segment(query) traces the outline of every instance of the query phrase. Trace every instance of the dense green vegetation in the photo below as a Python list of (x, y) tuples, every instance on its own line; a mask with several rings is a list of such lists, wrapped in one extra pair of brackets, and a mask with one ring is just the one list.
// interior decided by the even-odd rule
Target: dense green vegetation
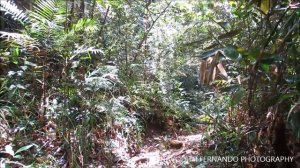
[[(180, 167), (198, 167), (297, 167), (297, 159), (300, 153), (299, 143), (300, 131), (300, 105), (299, 101), (300, 89), (300, 28), (300, 2), (296, 0), (241, 0), (237, 1), (225, 0), (210, 1), (186, 0), (33, 0), (22, 1), (1, 0), (0, 60), (0, 167), (139, 167)], [(294, 156), (294, 162), (288, 163), (245, 162), (208, 164), (192, 160), (200, 156)], [(151, 158), (143, 157), (138, 158), (148, 147), (154, 147), (161, 154), (157, 164), (150, 165)], [(195, 144), (181, 139), (191, 135), (202, 135)]]

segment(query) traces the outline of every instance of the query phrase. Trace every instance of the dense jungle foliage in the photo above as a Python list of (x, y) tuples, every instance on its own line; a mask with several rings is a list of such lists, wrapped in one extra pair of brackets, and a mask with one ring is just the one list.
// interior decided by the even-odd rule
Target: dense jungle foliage
[[(300, 166), (300, 30), (300, 0), (112, 0), (0, 0), (0, 7), (0, 153), (0, 167), (144, 167), (225, 167), (288, 168)], [(208, 162), (198, 159), (207, 156), (258, 156), (293, 157), (292, 162), (261, 162), (257, 161), (217, 162)]]

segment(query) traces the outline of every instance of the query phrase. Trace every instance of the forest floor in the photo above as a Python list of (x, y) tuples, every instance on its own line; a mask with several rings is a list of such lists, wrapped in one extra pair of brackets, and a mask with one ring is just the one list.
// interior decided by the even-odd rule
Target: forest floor
[[(125, 138), (121, 132), (115, 134), (115, 136), (111, 136), (110, 142), (111, 146), (110, 151), (113, 154), (112, 165), (108, 167), (129, 168), (165, 168), (196, 167), (203, 167), (199, 161), (199, 157), (203, 156), (203, 151), (213, 143), (204, 141), (204, 140), (207, 124), (196, 124), (191, 131), (183, 128), (177, 128), (171, 127), (163, 128), (158, 125), (148, 125), (144, 135), (143, 133), (142, 141), (134, 147), (128, 146), (129, 139), (130, 137)], [(49, 156), (52, 156), (53, 160), (51, 159), (56, 165), (59, 164), (59, 167), (72, 167), (70, 161), (73, 159), (78, 160), (79, 163), (83, 163), (83, 154), (76, 154), (76, 150), (74, 150), (76, 156), (70, 156), (71, 153), (67, 152), (62, 139), (58, 139), (54, 129), (56, 126), (50, 122), (43, 129), (34, 131), (31, 135), (16, 140), (20, 146), (26, 146), (26, 144), (37, 144), (42, 147), (38, 149), (37, 145), (27, 145), (21, 155), (26, 157), (21, 160), (14, 158), (14, 152), (7, 149), (13, 145), (8, 141), (0, 143), (0, 150), (4, 157), (0, 159), (0, 163), (15, 160), (14, 164), (19, 161), (28, 163), (33, 159), (35, 163), (42, 164), (49, 163)], [(90, 160), (90, 167), (106, 167), (108, 166), (101, 161), (112, 158), (106, 153), (103, 159), (103, 153), (99, 152), (105, 150), (101, 145), (88, 151)], [(94, 143), (102, 144), (105, 136), (98, 131), (95, 135)], [(77, 144), (75, 137), (75, 135), (69, 134), (70, 141), (73, 144)], [(134, 152), (127, 150), (131, 148), (139, 149)], [(44, 151), (43, 154), (36, 151)], [(99, 137), (96, 136), (99, 133)]]
[(164, 131), (157, 127), (152, 127), (147, 130), (148, 131), (140, 148), (141, 152), (118, 165), (118, 167), (122, 167), (147, 168), (161, 168), (166, 167), (170, 168), (187, 167), (197, 167), (201, 166), (198, 161), (204, 147), (200, 145), (203, 138), (203, 126), (199, 125), (199, 128), (194, 129), (195, 131), (190, 132), (178, 131), (170, 132), (168, 133)]
[[(170, 167), (176, 167), (188, 165), (190, 166), (196, 162), (198, 157), (201, 152), (200, 147), (200, 141), (203, 135), (199, 134), (194, 135), (180, 136), (176, 139), (168, 140), (170, 141), (166, 142), (165, 141), (162, 136), (158, 136), (152, 139), (152, 138), (147, 139), (143, 147), (142, 148), (142, 152), (136, 156), (132, 157), (128, 162), (127, 166), (132, 167), (142, 167), (140, 168), (147, 167), (160, 168), (165, 166)], [(167, 147), (164, 143), (169, 143)]]

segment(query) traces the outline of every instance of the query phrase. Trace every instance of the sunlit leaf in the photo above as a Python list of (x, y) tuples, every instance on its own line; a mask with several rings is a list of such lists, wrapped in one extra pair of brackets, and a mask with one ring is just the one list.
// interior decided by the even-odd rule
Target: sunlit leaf
[(13, 50), (12, 53), (12, 61), (14, 64), (18, 64), (19, 50), (19, 48), (17, 48)]
[(15, 155), (14, 158), (17, 159), (21, 159), (23, 157), (20, 155)]
[(239, 48), (236, 49), (238, 52), (243, 53), (246, 51), (244, 48), (239, 47)]
[(31, 145), (27, 145), (20, 148), (15, 152), (15, 154), (25, 151), (29, 149), (34, 146), (36, 145), (33, 144), (29, 144)]
[(1, 0), (0, 3), (0, 11), (4, 11), (5, 12), (4, 15), (9, 14), (10, 14), (13, 19), (17, 21), (24, 22), (28, 21), (28, 17), (26, 12), (20, 9), (19, 8), (13, 1), (5, 0)]
[(262, 0), (260, 6), (260, 10), (264, 12), (264, 14), (267, 14), (270, 9), (272, 6), (272, 1), (274, 0)]
[(11, 155), (12, 156), (16, 155), (15, 154), (11, 145), (11, 144), (7, 145), (5, 147), (5, 152)]
[(27, 61), (24, 61), (24, 64), (27, 65), (34, 67), (37, 67), (37, 64)]
[(97, 0), (98, 3), (103, 7), (105, 7), (105, 3), (104, 0)]
[(201, 122), (211, 122), (212, 119), (211, 116), (207, 115), (202, 115), (198, 117), (198, 121)]
[(123, 4), (123, 0), (109, 0), (108, 3), (114, 8), (120, 8), (122, 5)]
[(257, 59), (259, 54), (259, 50), (256, 48), (250, 48), (252, 49), (248, 49), (250, 50), (248, 51), (243, 54), (244, 58), (249, 59), (251, 61), (256, 61), (256, 59)]

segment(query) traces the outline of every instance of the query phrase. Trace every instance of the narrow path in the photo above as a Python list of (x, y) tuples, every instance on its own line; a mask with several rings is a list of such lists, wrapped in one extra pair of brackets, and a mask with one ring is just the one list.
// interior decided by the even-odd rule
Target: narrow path
[(127, 157), (126, 161), (119, 164), (117, 167), (144, 168), (161, 168), (165, 167), (169, 168), (176, 167), (181, 167), (185, 166), (190, 167), (190, 166), (195, 167), (196, 163), (196, 158), (200, 156), (202, 151), (201, 149), (200, 142), (203, 138), (203, 129), (198, 129), (192, 133), (187, 134), (181, 133), (181, 135), (172, 134), (163, 132), (156, 128), (153, 129), (152, 129), (149, 134), (145, 136), (144, 141), (140, 148), (140, 153), (132, 157)]
[[(197, 157), (201, 153), (200, 148), (200, 142), (203, 137), (202, 134), (193, 134), (195, 135), (180, 136), (176, 139), (165, 139), (163, 136), (155, 137), (152, 140), (148, 139), (146, 144), (141, 149), (142, 152), (136, 156), (132, 157), (128, 162), (127, 166), (131, 167), (146, 168), (144, 167), (151, 168), (160, 168), (165, 166), (170, 167), (177, 167), (189, 161), (193, 162), (193, 158)], [(191, 164), (193, 163), (188, 163)]]

